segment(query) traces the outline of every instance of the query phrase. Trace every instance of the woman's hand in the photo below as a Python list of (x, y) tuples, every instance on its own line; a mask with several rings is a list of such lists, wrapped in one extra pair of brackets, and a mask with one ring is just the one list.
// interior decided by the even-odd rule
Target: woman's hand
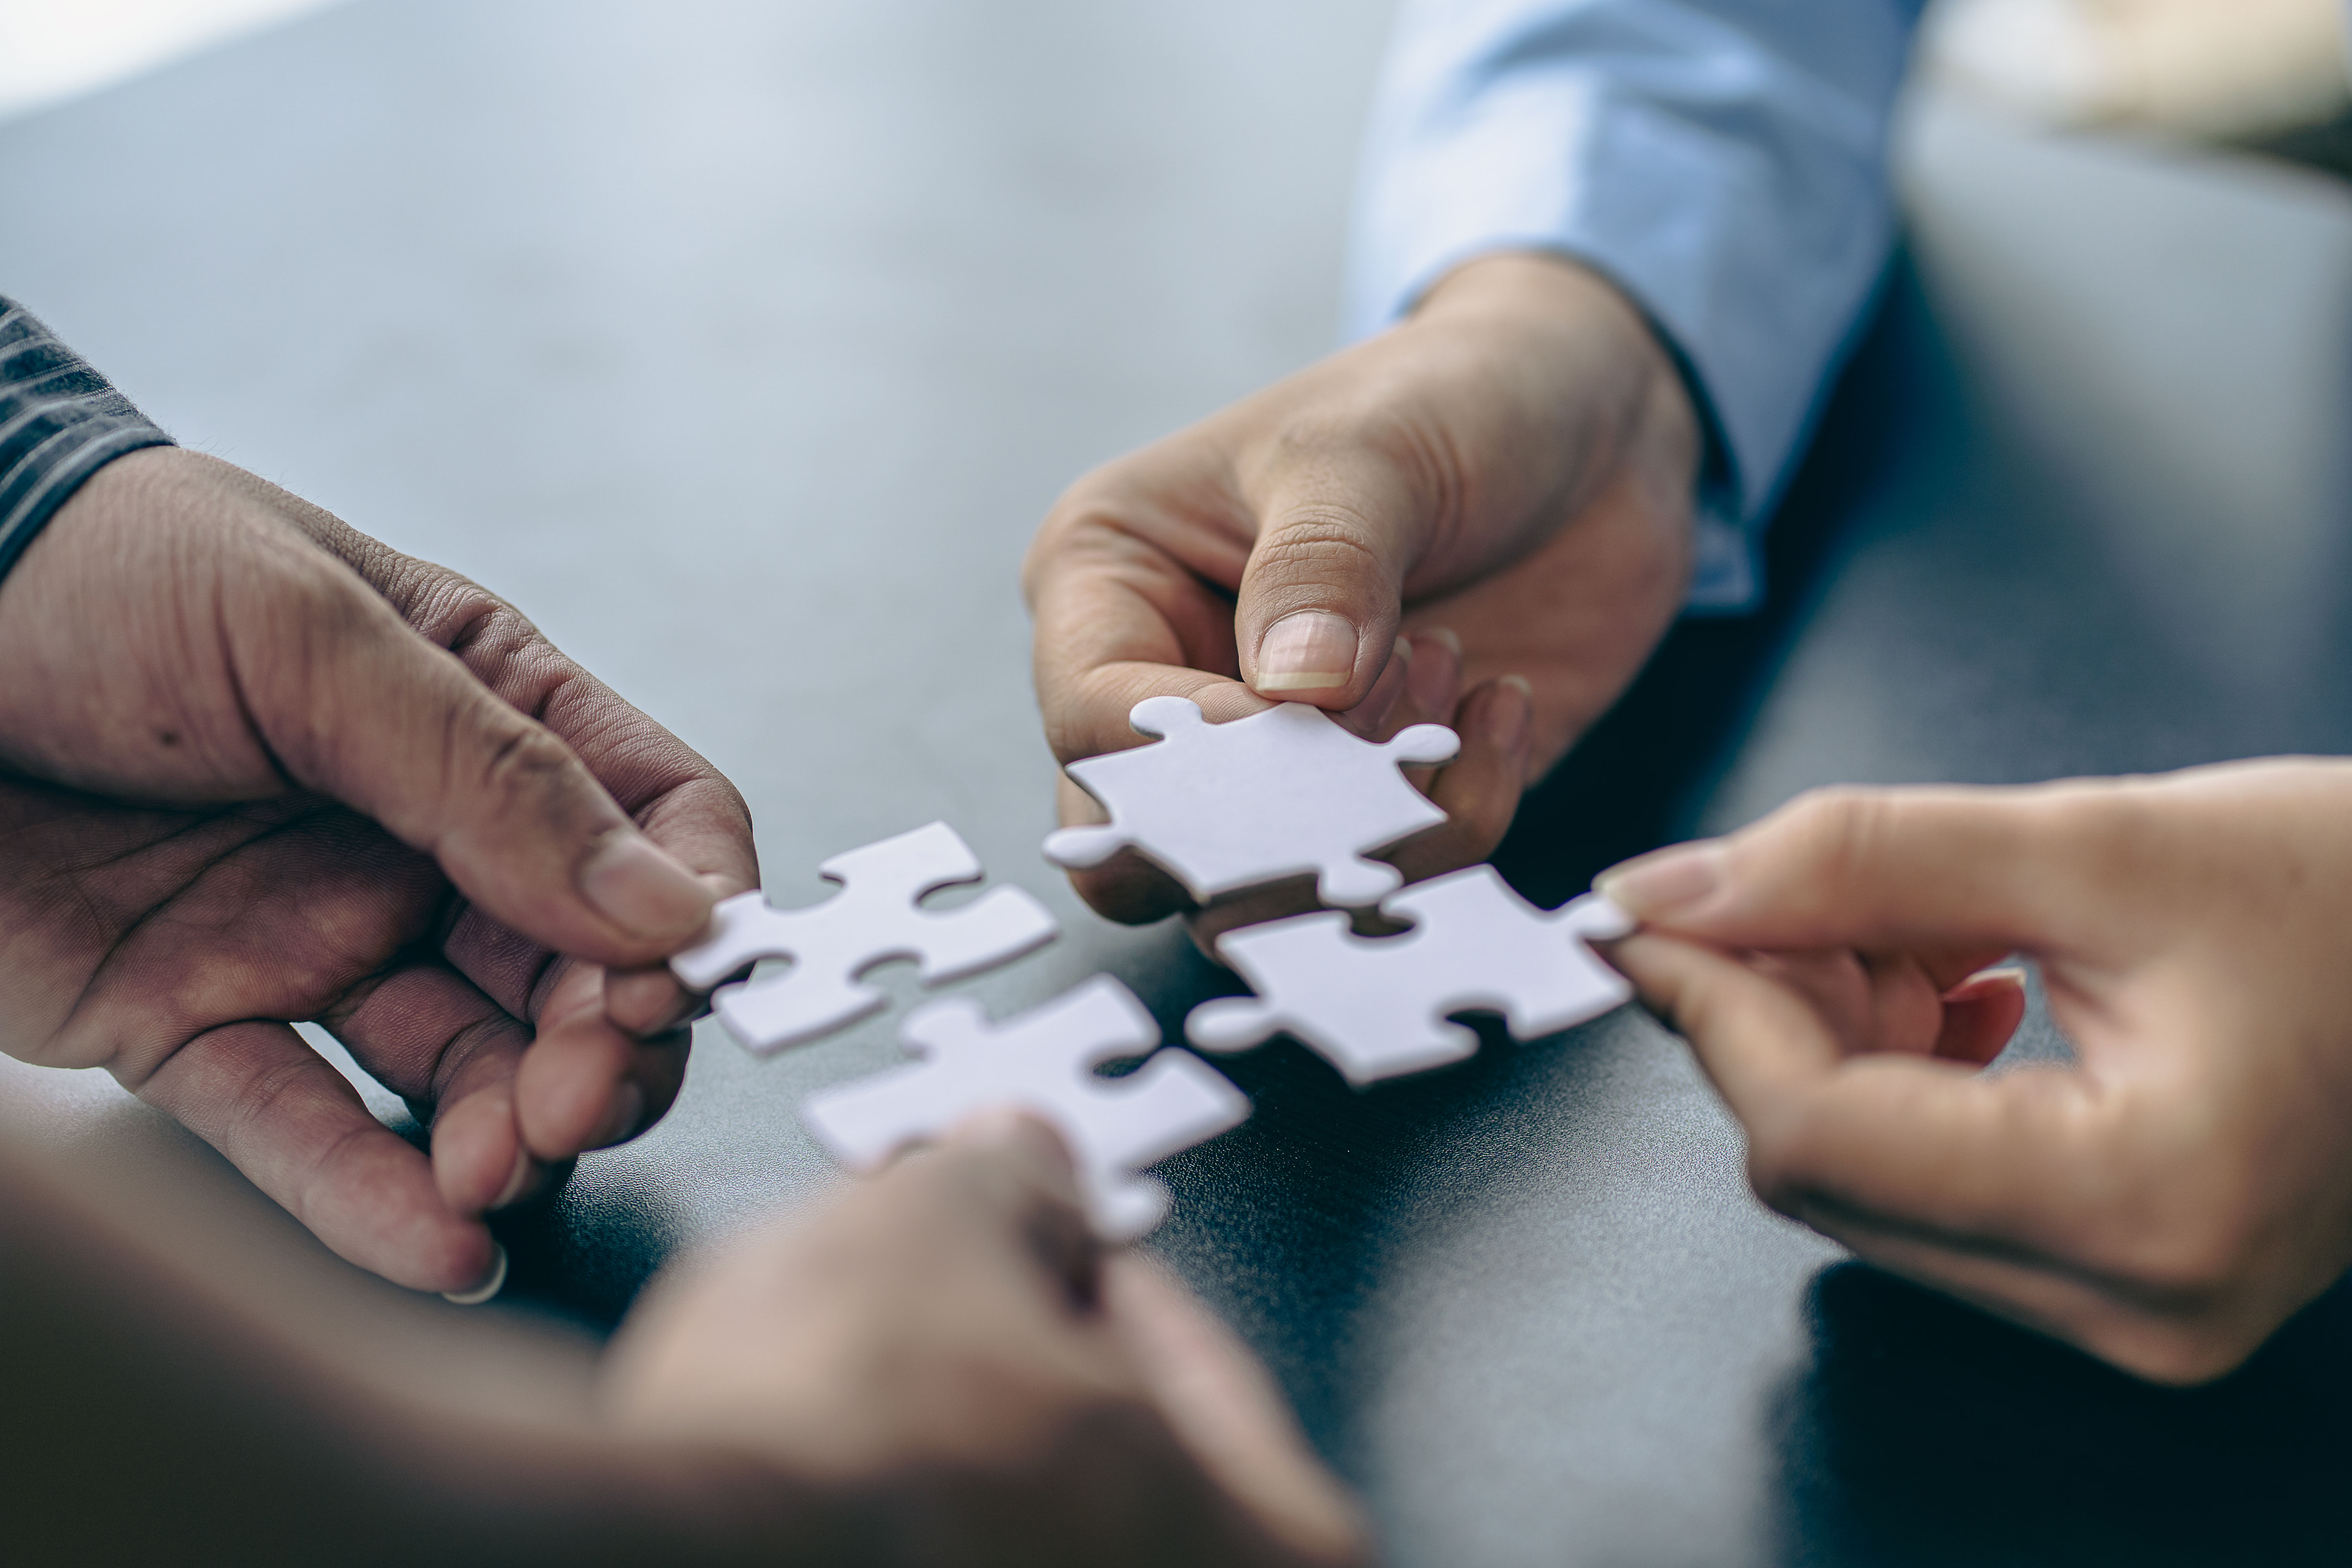
[[(1605, 874), (1599, 884), (1646, 926), (1614, 952), (1647, 1003), (1682, 1031), (1748, 1134), (1751, 1178), (1766, 1201), (1874, 1259), (2164, 1383), (2198, 1383), (2231, 1370), (2352, 1263), (2352, 763), (2275, 761), (2021, 789), (1838, 790), (1807, 797), (1730, 838), (1664, 849)], [(2039, 964), (2053, 1015), (2077, 1048), (2076, 1063), (1982, 1073), (2023, 1015), (2021, 975), (1988, 967), (2017, 952)]]
[[(1213, 722), (1239, 718), (1283, 700), (1316, 704), (1372, 739), (1424, 720), (1454, 723), (1464, 750), (1427, 787), (1454, 819), (1392, 857), (1416, 878), (1484, 859), (1507, 827), (1519, 796), (1623, 690), (1680, 607), (1688, 575), (1697, 422), (1677, 372), (1638, 310), (1596, 275), (1565, 260), (1507, 254), (1467, 263), (1439, 283), (1408, 321), (1076, 482), (1051, 512), (1032, 548), (1024, 578), (1035, 617), (1035, 678), (1050, 744), (1062, 763), (1140, 743), (1126, 716), (1145, 697), (1171, 693), (1194, 699)], [(1083, 896), (1113, 918), (1144, 921), (1186, 905), (1180, 889), (1131, 858), (1073, 878)], [(1059, 803), (1064, 822), (1102, 820), (1101, 809), (1065, 777)]]

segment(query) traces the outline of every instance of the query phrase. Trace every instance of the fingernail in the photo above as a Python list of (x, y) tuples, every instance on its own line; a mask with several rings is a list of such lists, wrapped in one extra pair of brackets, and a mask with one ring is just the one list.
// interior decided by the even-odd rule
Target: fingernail
[(1489, 700), (1485, 726), (1490, 742), (1505, 750), (1514, 750), (1519, 745), (1527, 731), (1531, 712), (1532, 685), (1523, 677), (1515, 674), (1502, 677), (1497, 682), (1497, 694)]
[(444, 1293), (444, 1299), (455, 1305), (469, 1307), (487, 1303), (499, 1293), (507, 1280), (509, 1269), (509, 1257), (503, 1246), (493, 1242), (494, 1257), (491, 1268), (483, 1283), (467, 1291)]
[(678, 940), (698, 934), (708, 921), (713, 900), (710, 892), (687, 868), (632, 828), (615, 829), (583, 866), (578, 881), (582, 895), (603, 915), (637, 936), (652, 940)]
[(1252, 687), (1262, 692), (1325, 689), (1344, 686), (1351, 677), (1358, 647), (1358, 631), (1341, 616), (1324, 611), (1297, 612), (1276, 622), (1261, 637)]
[(1445, 637), (1425, 633), (1420, 635), (1433, 647), (1433, 656), (1409, 663), (1406, 684), (1408, 695), (1417, 713), (1441, 721), (1450, 717), (1458, 693), (1460, 668), (1457, 648), (1448, 647), (1450, 633)]
[(500, 1193), (488, 1206), (493, 1211), (500, 1209), (516, 1201), (522, 1194), (531, 1176), (533, 1165), (527, 1147), (518, 1147), (513, 1168), (509, 1180)]
[(607, 1121), (593, 1146), (599, 1148), (610, 1147), (626, 1141), (636, 1132), (644, 1116), (645, 1098), (642, 1089), (633, 1082), (624, 1082), (614, 1090), (614, 1102)]
[(614, 1024), (635, 1039), (648, 1039), (666, 1034), (686, 1023), (702, 1005), (702, 998), (684, 989), (666, 967), (630, 970), (607, 969), (605, 985), (606, 1014)]
[(2027, 984), (2028, 977), (2026, 970), (2019, 965), (2002, 964), (1990, 967), (1969, 975), (1943, 994), (1943, 998), (1948, 1001), (1962, 995), (1997, 985), (2022, 988)]
[(1457, 634), (1449, 627), (1439, 626), (1421, 629), (1416, 635), (1434, 640), (1444, 646), (1457, 660), (1463, 656), (1463, 646)]
[(1658, 850), (1603, 872), (1595, 879), (1593, 887), (1633, 918), (1648, 920), (1685, 910), (1717, 893), (1727, 881), (1724, 850), (1711, 841)]

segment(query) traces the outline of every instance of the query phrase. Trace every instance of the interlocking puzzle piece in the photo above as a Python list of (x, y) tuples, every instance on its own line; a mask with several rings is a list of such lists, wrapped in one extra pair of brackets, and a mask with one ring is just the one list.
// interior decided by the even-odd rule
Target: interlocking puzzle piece
[(1130, 846), (1172, 874), (1201, 901), (1250, 886), (1314, 871), (1322, 901), (1347, 908), (1369, 907), (1396, 889), (1402, 879), (1395, 869), (1363, 856), (1444, 819), (1444, 813), (1401, 776), (1401, 765), (1440, 763), (1454, 756), (1459, 740), (1442, 724), (1413, 724), (1383, 744), (1362, 741), (1314, 707), (1289, 702), (1234, 721), (1208, 725), (1196, 703), (1180, 696), (1158, 696), (1136, 704), (1129, 718), (1137, 732), (1163, 738), (1159, 742), (1070, 763), (1067, 773), (1110, 811), (1111, 824), (1062, 828), (1045, 840), (1045, 857), (1066, 868), (1092, 868)]
[(1135, 1171), (1240, 1124), (1250, 1113), (1248, 1099), (1201, 1058), (1180, 1049), (1160, 1050), (1132, 1072), (1116, 1079), (1097, 1076), (1097, 1066), (1153, 1052), (1160, 1042), (1158, 1025), (1127, 988), (1109, 975), (1098, 975), (1042, 1006), (992, 1026), (977, 1002), (961, 998), (928, 1005), (907, 1017), (901, 1038), (924, 1062), (811, 1096), (803, 1106), (802, 1119), (836, 1160), (855, 1170), (873, 1169), (908, 1141), (939, 1134), (977, 1110), (1014, 1106), (1044, 1116), (1060, 1130), (1072, 1150), (1094, 1226), (1106, 1239), (1127, 1240), (1146, 1233), (1163, 1218), (1171, 1201), (1163, 1184)]
[(1332, 1063), (1354, 1087), (1467, 1058), (1476, 1051), (1477, 1036), (1447, 1015), (1474, 1008), (1497, 1010), (1520, 1039), (1538, 1037), (1597, 1016), (1631, 998), (1631, 985), (1585, 944), (1631, 934), (1633, 921), (1599, 894), (1588, 894), (1548, 913), (1526, 902), (1484, 864), (1421, 884), (1382, 903), (1382, 911), (1415, 922), (1406, 934), (1368, 939), (1351, 933), (1346, 913), (1327, 911), (1234, 930), (1217, 939), (1217, 953), (1260, 994), (1213, 1000), (1197, 1006), (1186, 1020), (1186, 1037), (1202, 1048), (1230, 1053), (1286, 1031)]
[(1007, 886), (950, 911), (925, 911), (919, 900), (940, 889), (981, 880), (983, 868), (961, 837), (941, 822), (833, 857), (819, 870), (844, 890), (819, 905), (777, 910), (755, 889), (719, 902), (706, 938), (670, 959), (672, 973), (695, 990), (708, 990), (748, 964), (763, 958), (788, 958), (791, 968), (717, 991), (713, 1008), (744, 1047), (764, 1052), (811, 1040), (872, 1013), (885, 1004), (883, 993), (858, 981), (866, 969), (891, 959), (917, 959), (927, 985), (960, 979), (1019, 957), (1051, 941), (1059, 931), (1054, 917), (1033, 895)]

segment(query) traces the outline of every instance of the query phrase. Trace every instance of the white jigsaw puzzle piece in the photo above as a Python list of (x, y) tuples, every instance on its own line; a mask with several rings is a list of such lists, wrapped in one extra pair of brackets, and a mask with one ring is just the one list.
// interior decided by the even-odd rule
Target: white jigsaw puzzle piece
[(731, 1034), (747, 1047), (763, 1053), (814, 1039), (878, 1010), (886, 997), (858, 979), (867, 969), (891, 959), (915, 959), (927, 985), (960, 979), (1020, 957), (1052, 940), (1059, 930), (1054, 916), (1035, 898), (1019, 888), (1003, 887), (955, 910), (933, 912), (919, 907), (921, 900), (940, 889), (979, 881), (984, 873), (979, 860), (959, 835), (941, 822), (832, 857), (819, 869), (843, 891), (818, 904), (784, 911), (772, 908), (756, 889), (719, 902), (704, 940), (671, 958), (670, 969), (688, 987), (705, 992), (760, 958), (789, 959), (791, 968), (716, 991), (713, 1007)]
[(1175, 876), (1202, 902), (1244, 888), (1313, 872), (1322, 901), (1345, 908), (1367, 908), (1396, 890), (1402, 879), (1394, 868), (1364, 855), (1444, 820), (1444, 813), (1402, 776), (1401, 766), (1449, 761), (1459, 748), (1455, 732), (1439, 724), (1415, 724), (1382, 744), (1359, 739), (1313, 706), (1288, 702), (1240, 720), (1211, 726), (1189, 699), (1160, 695), (1135, 705), (1129, 717), (1137, 732), (1161, 737), (1159, 742), (1070, 763), (1067, 773), (1111, 813), (1110, 824), (1062, 828), (1044, 841), (1046, 858), (1064, 868), (1088, 868), (1131, 847)]
[(1070, 1145), (1095, 1228), (1107, 1239), (1127, 1241), (1146, 1233), (1163, 1219), (1171, 1200), (1163, 1184), (1136, 1171), (1239, 1124), (1250, 1115), (1249, 1100), (1222, 1075), (1188, 1051), (1159, 1050), (1131, 1073), (1114, 1079), (1096, 1075), (1102, 1064), (1152, 1053), (1160, 1042), (1157, 1024), (1127, 987), (1109, 975), (1098, 975), (1037, 1008), (992, 1026), (977, 1002), (961, 998), (928, 1005), (906, 1018), (901, 1037), (923, 1062), (813, 1095), (803, 1104), (802, 1120), (837, 1161), (854, 1170), (872, 1170), (908, 1142), (939, 1135), (972, 1112), (993, 1107), (1019, 1107), (1052, 1121)]
[(1473, 1008), (1496, 1010), (1521, 1040), (1540, 1037), (1597, 1016), (1631, 999), (1631, 984), (1585, 944), (1631, 935), (1635, 922), (1599, 894), (1588, 894), (1548, 913), (1526, 902), (1487, 865), (1423, 882), (1383, 902), (1382, 912), (1414, 921), (1412, 931), (1391, 937), (1356, 937), (1344, 912), (1328, 911), (1231, 931), (1216, 940), (1217, 954), (1250, 984), (1258, 995), (1212, 1000), (1195, 1008), (1185, 1024), (1188, 1040), (1205, 1050), (1229, 1052), (1246, 1048), (1287, 1032), (1327, 1059), (1355, 1087), (1466, 1058), (1477, 1050), (1476, 1032), (1447, 1017)]

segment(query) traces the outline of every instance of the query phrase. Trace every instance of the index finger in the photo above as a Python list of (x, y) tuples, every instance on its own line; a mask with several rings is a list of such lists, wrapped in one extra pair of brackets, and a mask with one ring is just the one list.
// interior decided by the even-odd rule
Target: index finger
[(510, 706), (533, 716), (562, 738), (614, 801), (664, 849), (710, 881), (720, 899), (757, 884), (759, 878), (747, 807), (730, 784), (705, 759), (567, 656), (512, 605), (446, 567), (394, 550), (314, 504), (229, 464), (215, 462), (223, 482), (267, 505), (351, 569), (418, 634), (457, 656), (475, 678)]
[(1141, 742), (1126, 721), (1129, 709), (1147, 697), (1171, 693), (1198, 701), (1212, 721), (1240, 717), (1271, 705), (1242, 686), (1234, 642), (1230, 599), (1158, 540), (1108, 516), (1087, 510), (1049, 519), (1030, 552), (1024, 579), (1034, 616), (1033, 670), (1047, 734), (1058, 762), (1066, 763)]
[(1972, 1247), (1990, 1247), (2071, 1263), (2081, 1262), (2080, 1215), (2099, 1196), (2096, 1150), (2112, 1101), (2092, 1095), (2079, 1072), (2029, 1068), (1995, 1076), (1938, 1058), (1894, 1052), (1843, 1056), (1826, 1026), (1796, 993), (1715, 950), (1676, 938), (1645, 933), (1617, 945), (1612, 959), (1686, 1039), (1748, 1135), (1750, 1179), (1771, 1205), (1836, 1235), (1841, 1219), (1864, 1219)]
[(1594, 884), (1644, 923), (1738, 948), (2037, 952), (2077, 942), (2099, 923), (2084, 917), (2105, 902), (2098, 867), (2132, 831), (2129, 817), (2112, 810), (2087, 819), (2071, 808), (2084, 795), (2079, 785), (1839, 788), (1811, 792), (1727, 838), (1669, 847), (1603, 872)]

